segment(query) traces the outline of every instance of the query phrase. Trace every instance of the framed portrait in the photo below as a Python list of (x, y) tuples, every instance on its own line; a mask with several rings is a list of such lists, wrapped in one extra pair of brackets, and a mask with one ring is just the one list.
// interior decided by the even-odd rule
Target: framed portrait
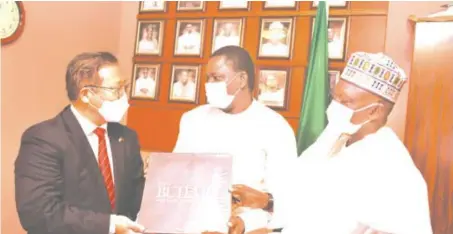
[(151, 20), (149, 21), (138, 21), (136, 40), (135, 53), (138, 55), (151, 55), (160, 56), (162, 53), (163, 40), (164, 20)]
[(170, 85), (169, 100), (176, 102), (198, 103), (198, 97), (200, 74), (200, 65), (173, 65), (172, 68), (171, 82)]
[(157, 100), (158, 94), (158, 90), (160, 78), (160, 64), (135, 64), (134, 66), (132, 80), (131, 99), (140, 99)]
[(153, 1), (148, 1), (144, 0), (146, 1), (140, 1), (140, 5), (139, 12), (165, 12), (167, 3), (163, 0)]
[[(348, 1), (331, 0), (329, 0), (328, 3), (329, 7), (336, 8), (346, 8), (348, 3)], [(316, 8), (318, 5), (319, 1), (313, 1), (312, 8)]]
[(340, 78), (340, 71), (336, 70), (329, 70), (328, 73), (329, 77), (329, 81), (330, 93), (332, 93), (335, 87), (335, 86), (338, 82)]
[[(328, 45), (329, 59), (336, 60), (344, 60), (347, 41), (347, 24), (348, 22), (347, 17), (333, 17), (328, 19)], [(313, 34), (315, 18), (311, 18), (313, 19), (312, 30), (312, 36)]]
[(177, 4), (177, 11), (204, 11), (204, 7), (205, 3), (204, 1), (178, 1)]
[(175, 37), (174, 56), (197, 56), (201, 57), (203, 50), (203, 45), (205, 26), (205, 19), (192, 19), (188, 20), (177, 20)]
[(287, 0), (272, 0), (268, 1), (265, 1), (263, 7), (264, 10), (269, 9), (297, 9), (297, 1)]
[(287, 109), (288, 96), (290, 71), (289, 69), (279, 68), (260, 68), (258, 72), (259, 76), (258, 95), (257, 100), (262, 103), (270, 107), (280, 109)]
[(231, 45), (242, 46), (243, 40), (243, 32), (244, 18), (224, 18), (222, 19), (214, 19), (213, 34), (212, 49), (212, 53), (217, 50), (225, 46)]
[(294, 18), (262, 18), (259, 36), (259, 43), (258, 58), (276, 58), (289, 59), (291, 56), (292, 47), (293, 43), (293, 26)]
[(219, 10), (248, 10), (250, 6), (248, 1), (244, 0), (236, 1), (226, 0), (219, 2)]

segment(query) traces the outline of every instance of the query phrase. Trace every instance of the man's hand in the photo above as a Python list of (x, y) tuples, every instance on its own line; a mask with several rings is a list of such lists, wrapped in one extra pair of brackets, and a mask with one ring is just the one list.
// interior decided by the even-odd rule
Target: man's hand
[(260, 209), (264, 209), (267, 205), (269, 201), (269, 197), (267, 194), (249, 187), (244, 185), (233, 185), (232, 195), (238, 202), (239, 206), (254, 208)]
[(132, 221), (128, 218), (124, 216), (114, 216), (114, 219), (110, 221), (114, 222), (115, 226), (115, 234), (130, 234), (131, 232), (134, 233), (144, 233), (142, 232), (146, 229), (143, 226), (137, 223)]
[(232, 216), (234, 217), (231, 217), (229, 223), (228, 221), (229, 230), (228, 234), (243, 234), (245, 230), (245, 225), (243, 221), (240, 217), (236, 216)]

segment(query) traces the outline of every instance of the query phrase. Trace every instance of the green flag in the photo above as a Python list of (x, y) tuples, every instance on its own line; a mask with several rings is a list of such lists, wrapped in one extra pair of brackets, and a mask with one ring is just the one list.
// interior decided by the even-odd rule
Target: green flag
[(327, 38), (328, 26), (328, 18), (326, 2), (324, 1), (319, 1), (317, 12), (313, 28), (313, 32), (310, 51), (310, 57), (308, 66), (302, 105), (297, 136), (298, 156), (314, 142), (324, 129), (327, 124), (327, 118), (325, 114), (329, 100), (329, 87), (328, 64), (328, 42)]

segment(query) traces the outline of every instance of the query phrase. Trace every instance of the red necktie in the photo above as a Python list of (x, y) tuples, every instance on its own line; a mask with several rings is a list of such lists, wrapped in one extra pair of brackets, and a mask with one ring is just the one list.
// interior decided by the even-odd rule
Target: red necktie
[(115, 205), (115, 189), (113, 181), (112, 172), (110, 165), (105, 137), (105, 132), (106, 130), (102, 128), (97, 128), (93, 131), (98, 137), (99, 140), (98, 157), (99, 168), (104, 179), (104, 182), (106, 187), (112, 210), (114, 209)]

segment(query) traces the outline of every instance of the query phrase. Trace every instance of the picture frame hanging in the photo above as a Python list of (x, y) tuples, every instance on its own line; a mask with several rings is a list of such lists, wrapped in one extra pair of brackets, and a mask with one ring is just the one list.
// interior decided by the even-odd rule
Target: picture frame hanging
[(134, 65), (132, 77), (130, 95), (131, 99), (157, 100), (158, 100), (159, 89), (160, 81), (160, 72), (161, 64), (148, 64), (138, 63)]
[[(347, 45), (348, 23), (348, 17), (329, 17), (328, 24), (328, 43), (329, 59), (343, 61), (345, 57)], [(313, 36), (315, 18), (313, 16), (312, 21), (312, 28), (311, 32)]]
[(135, 55), (148, 55), (159, 56), (162, 54), (163, 40), (163, 33), (165, 25), (164, 20), (139, 20), (137, 24), (136, 40), (135, 47)]
[(294, 38), (294, 17), (279, 17), (277, 18), (261, 18), (259, 40), (258, 58), (283, 59), (290, 59), (292, 54), (292, 50)]
[(242, 47), (243, 43), (244, 28), (244, 24), (245, 18), (214, 18), (213, 28), (212, 47), (211, 52), (213, 53), (217, 50), (225, 46), (231, 45), (240, 46)]
[(263, 10), (297, 10), (298, 2), (299, 1), (287, 0), (271, 0), (267, 1), (264, 1), (263, 4)]
[(140, 1), (139, 8), (139, 12), (142, 13), (155, 13), (162, 12), (162, 13), (166, 12), (167, 6), (167, 2), (163, 0), (152, 1), (146, 0), (144, 1)]
[(189, 56), (202, 57), (203, 50), (204, 44), (205, 19), (180, 19), (176, 21), (176, 27), (174, 49), (174, 56)]
[(197, 104), (198, 103), (200, 80), (201, 65), (185, 64), (173, 64), (172, 67), (168, 100), (171, 102), (177, 102)]
[(218, 9), (221, 10), (249, 10), (250, 8), (250, 2), (245, 0), (239, 1), (223, 0), (225, 1), (219, 1), (219, 4)]
[(267, 106), (275, 109), (284, 110), (288, 109), (289, 92), (290, 86), (289, 88), (291, 74), (289, 68), (269, 67), (259, 67), (258, 70), (258, 84), (257, 101), (258, 101)]
[(185, 11), (204, 11), (205, 9), (205, 1), (178, 1), (177, 4), (177, 10), (178, 12)]

